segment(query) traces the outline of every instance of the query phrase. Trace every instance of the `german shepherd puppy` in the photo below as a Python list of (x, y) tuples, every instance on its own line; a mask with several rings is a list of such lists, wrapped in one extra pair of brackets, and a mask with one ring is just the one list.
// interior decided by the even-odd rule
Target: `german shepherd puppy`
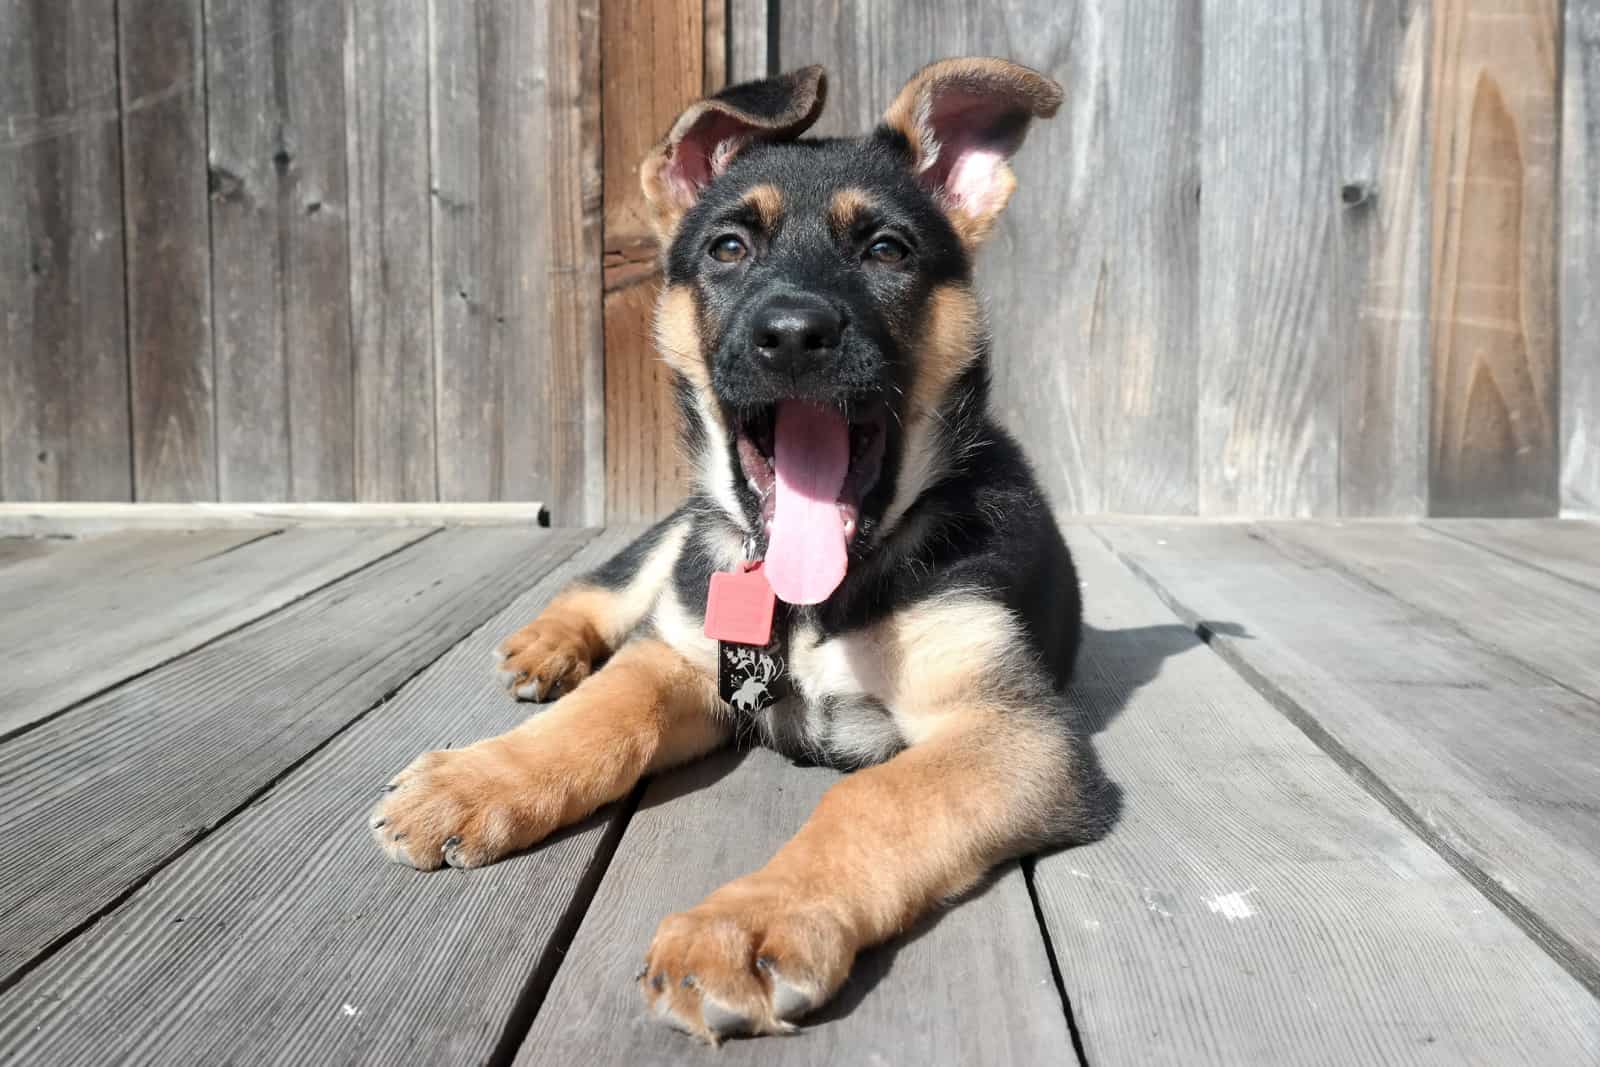
[[(801, 140), (824, 106), (825, 75), (819, 66), (727, 89), (688, 108), (644, 163), (641, 176), (665, 254), (655, 337), (672, 370), (695, 482), (684, 505), (501, 644), (499, 674), (517, 698), (561, 702), (500, 737), (418, 758), (389, 788), (374, 814), (374, 834), (389, 857), (421, 869), (478, 867), (529, 846), (632, 790), (641, 779), (747, 736), (803, 759), (855, 771), (830, 790), (809, 822), (767, 865), (660, 923), (638, 980), (652, 1014), (701, 1038), (783, 1032), (838, 991), (859, 951), (908, 929), (925, 911), (973, 886), (997, 862), (1095, 832), (1063, 693), (1080, 637), (1080, 595), (1070, 556), (1022, 452), (987, 413), (989, 342), (972, 282), (973, 260), (1016, 185), (1009, 163), (1033, 119), (1054, 115), (1062, 90), (1037, 72), (998, 59), (953, 59), (927, 66), (905, 86), (869, 136)], [(717, 641), (706, 635), (713, 576), (733, 589), (732, 606), (711, 604)]]

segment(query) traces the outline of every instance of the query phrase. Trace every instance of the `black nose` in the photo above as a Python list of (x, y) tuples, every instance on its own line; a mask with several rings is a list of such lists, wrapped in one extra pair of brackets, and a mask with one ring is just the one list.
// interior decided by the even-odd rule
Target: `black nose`
[(824, 303), (783, 298), (770, 301), (756, 313), (752, 326), (752, 343), (759, 353), (777, 370), (797, 372), (808, 362), (833, 355), (839, 347), (844, 324), (842, 315)]

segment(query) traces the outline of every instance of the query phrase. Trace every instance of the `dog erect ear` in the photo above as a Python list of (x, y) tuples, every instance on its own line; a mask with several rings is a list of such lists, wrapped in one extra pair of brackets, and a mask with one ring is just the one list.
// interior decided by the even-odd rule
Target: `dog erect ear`
[(822, 66), (810, 66), (771, 78), (730, 86), (688, 108), (678, 117), (667, 137), (650, 152), (641, 168), (641, 181), (646, 198), (652, 206), (656, 228), (663, 242), (668, 242), (682, 216), (742, 149), (755, 142), (791, 140), (803, 134), (819, 117), (825, 101), (826, 75)]
[(879, 135), (903, 137), (908, 144), (913, 173), (941, 204), (965, 244), (973, 248), (985, 238), (1015, 189), (1015, 178), (1007, 161), (1020, 147), (1032, 119), (1053, 117), (1063, 99), (1058, 83), (1024, 66), (993, 58), (961, 58), (934, 62), (913, 76), (884, 114)]

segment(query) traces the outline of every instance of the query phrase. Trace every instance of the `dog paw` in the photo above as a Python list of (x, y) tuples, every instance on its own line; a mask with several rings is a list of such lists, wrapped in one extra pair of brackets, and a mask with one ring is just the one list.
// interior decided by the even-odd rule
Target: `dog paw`
[(496, 650), (497, 676), (505, 687), (521, 700), (540, 701), (552, 700), (572, 690), (590, 674), (592, 643), (585, 640), (582, 627), (563, 618), (546, 615), (536, 620), (502, 641)]
[(481, 867), (537, 841), (551, 830), (536, 814), (560, 806), (541, 796), (540, 785), (486, 743), (462, 749), (429, 752), (419, 757), (387, 785), (368, 822), (375, 839), (390, 859), (424, 871), (447, 865), (457, 868)]
[(826, 908), (797, 909), (778, 892), (736, 881), (690, 911), (669, 916), (659, 926), (637, 981), (653, 1017), (713, 1044), (728, 1036), (791, 1033), (794, 1022), (826, 1001), (844, 981), (856, 952), (838, 918)]

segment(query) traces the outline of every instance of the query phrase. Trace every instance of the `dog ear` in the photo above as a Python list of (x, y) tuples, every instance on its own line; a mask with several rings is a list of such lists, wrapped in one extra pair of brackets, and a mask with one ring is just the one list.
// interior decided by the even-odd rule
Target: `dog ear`
[(819, 117), (826, 97), (826, 75), (822, 66), (810, 66), (771, 78), (734, 85), (692, 105), (678, 117), (667, 137), (650, 152), (641, 169), (642, 189), (653, 210), (655, 227), (664, 244), (669, 241), (684, 213), (691, 209), (707, 185), (723, 172), (736, 155), (753, 142), (793, 140), (803, 134)]
[(1020, 147), (1032, 119), (1053, 117), (1063, 99), (1060, 85), (1030, 68), (994, 58), (961, 58), (934, 62), (914, 75), (885, 112), (878, 134), (893, 140), (904, 139), (914, 175), (939, 202), (965, 244), (972, 249), (984, 240), (1015, 188), (1015, 178), (1007, 161)]

